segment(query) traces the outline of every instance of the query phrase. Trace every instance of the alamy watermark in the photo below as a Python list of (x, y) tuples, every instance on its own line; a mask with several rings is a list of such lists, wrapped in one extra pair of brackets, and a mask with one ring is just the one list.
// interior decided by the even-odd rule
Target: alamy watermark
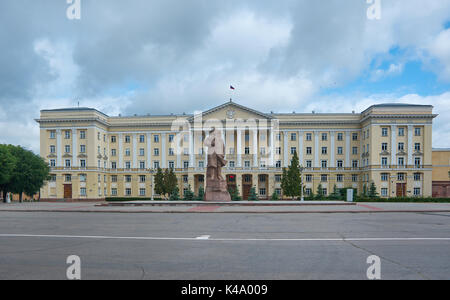
[(381, 261), (379, 257), (375, 255), (374, 255), (367, 257), (367, 264), (370, 264), (369, 269), (368, 267), (367, 272), (366, 274), (368, 279), (371, 280), (380, 280), (381, 278)]
[(66, 273), (67, 279), (72, 280), (81, 280), (81, 260), (79, 256), (75, 255), (71, 255), (67, 257), (66, 262), (69, 266), (67, 269)]
[(381, 0), (366, 0), (368, 5), (370, 5), (367, 10), (367, 18), (370, 20), (380, 20), (381, 18)]
[(66, 15), (69, 20), (80, 20), (81, 18), (81, 0), (66, 0), (69, 5), (66, 11)]

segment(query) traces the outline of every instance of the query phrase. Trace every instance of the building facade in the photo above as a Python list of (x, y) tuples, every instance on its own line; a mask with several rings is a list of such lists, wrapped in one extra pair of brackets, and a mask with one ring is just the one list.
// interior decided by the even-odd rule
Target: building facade
[(440, 198), (450, 198), (450, 149), (446, 148), (441, 149), (433, 149), (433, 154), (432, 152), (433, 160), (432, 187), (432, 193), (433, 197)]
[(51, 179), (41, 191), (41, 198), (50, 200), (57, 199), (100, 200), (106, 197), (135, 197), (156, 198), (153, 181), (157, 168), (172, 168), (177, 176), (181, 195), (190, 187), (195, 193), (204, 185), (207, 162), (206, 149), (203, 143), (212, 127), (220, 128), (226, 144), (226, 157), (228, 164), (223, 171), (230, 188), (237, 188), (245, 200), (254, 186), (261, 199), (269, 199), (273, 193), (282, 194), (281, 187), (282, 168), (288, 166), (295, 151), (298, 155), (303, 169), (303, 179), (306, 194), (316, 193), (318, 186), (323, 186), (325, 194), (330, 194), (334, 188), (355, 188), (360, 195), (373, 181), (381, 197), (410, 196), (432, 196), (432, 137), (433, 107), (426, 105), (384, 104), (372, 106), (361, 113), (338, 113), (332, 114), (308, 113), (264, 113), (230, 102), (196, 115), (154, 115), (123, 117), (112, 117), (91, 108), (42, 110), (40, 118), (36, 120), (40, 125), (40, 153), (51, 165)]

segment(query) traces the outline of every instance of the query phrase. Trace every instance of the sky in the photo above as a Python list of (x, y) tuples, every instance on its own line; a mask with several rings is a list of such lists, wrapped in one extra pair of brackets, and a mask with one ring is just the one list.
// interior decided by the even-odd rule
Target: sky
[[(110, 115), (192, 113), (226, 103), (231, 95), (230, 84), (236, 88), (232, 95), (235, 102), (263, 112), (361, 112), (372, 104), (387, 103), (431, 104), (439, 117), (434, 120), (433, 147), (450, 148), (450, 0), (228, 0), (16, 0), (0, 0), (0, 143), (21, 145), (39, 154), (39, 126), (35, 121), (39, 116), (40, 110), (73, 107), (92, 107)], [(79, 19), (68, 18), (77, 12), (68, 1), (80, 1)]]

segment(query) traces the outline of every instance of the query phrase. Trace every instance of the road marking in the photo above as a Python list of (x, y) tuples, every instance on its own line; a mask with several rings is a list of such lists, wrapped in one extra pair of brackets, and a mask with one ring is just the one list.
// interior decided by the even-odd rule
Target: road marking
[(112, 236), (89, 236), (67, 235), (44, 235), (22, 234), (0, 234), (0, 237), (9, 238), (58, 238), (81, 239), (106, 239), (129, 240), (177, 240), (196, 241), (200, 240), (219, 241), (295, 241), (323, 241), (327, 242), (342, 241), (450, 241), (450, 238), (435, 237), (431, 238), (420, 237), (408, 238), (407, 237), (403, 238), (210, 238), (210, 236), (190, 237), (134, 237)]
[(377, 211), (383, 211), (384, 209), (369, 205), (358, 203), (357, 205), (362, 207)]

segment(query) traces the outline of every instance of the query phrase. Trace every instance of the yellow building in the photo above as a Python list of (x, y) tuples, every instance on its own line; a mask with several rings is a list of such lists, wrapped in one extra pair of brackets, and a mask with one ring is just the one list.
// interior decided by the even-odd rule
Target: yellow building
[(133, 197), (158, 198), (153, 192), (153, 176), (158, 168), (173, 168), (178, 178), (181, 195), (190, 185), (195, 194), (204, 183), (207, 158), (203, 142), (212, 127), (222, 128), (222, 135), (226, 142), (226, 158), (229, 162), (224, 172), (230, 188), (236, 187), (245, 200), (251, 187), (255, 187), (261, 199), (269, 198), (274, 193), (281, 193), (281, 180), (282, 168), (288, 166), (294, 152), (296, 152), (304, 169), (303, 178), (307, 194), (315, 193), (320, 183), (328, 195), (335, 188), (353, 187), (360, 193), (373, 181), (382, 197), (403, 196), (432, 196), (432, 121), (436, 116), (429, 105), (386, 104), (372, 106), (361, 113), (264, 113), (230, 102), (197, 115), (182, 114), (112, 117), (91, 108), (82, 108), (42, 110), (40, 119), (36, 120), (40, 125), (40, 153), (51, 165), (52, 180), (41, 190), (41, 198), (46, 199), (62, 199), (99, 200), (108, 197)]
[(450, 197), (450, 149), (433, 149), (432, 155), (433, 167), (432, 179), (433, 185), (433, 197), (439, 197), (446, 198)]

